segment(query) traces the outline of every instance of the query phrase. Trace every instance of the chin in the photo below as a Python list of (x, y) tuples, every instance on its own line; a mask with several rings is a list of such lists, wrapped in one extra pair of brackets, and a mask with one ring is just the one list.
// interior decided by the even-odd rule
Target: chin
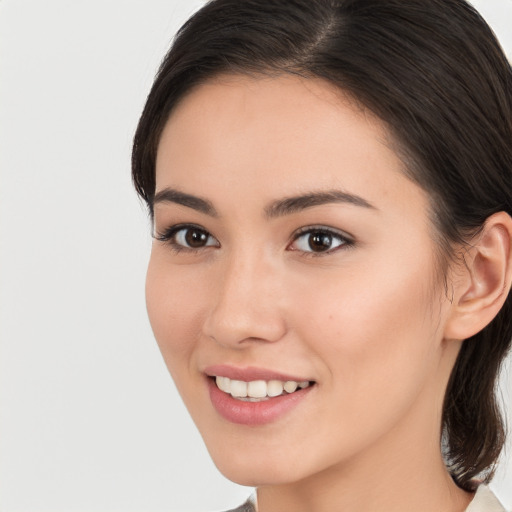
[(301, 480), (307, 476), (307, 472), (304, 466), (291, 463), (284, 460), (279, 456), (271, 457), (266, 450), (260, 450), (255, 454), (245, 450), (237, 451), (225, 451), (219, 450), (220, 454), (214, 449), (209, 451), (214, 463), (218, 469), (225, 477), (233, 482), (243, 486), (256, 487), (264, 485), (279, 485), (294, 482)]
[(269, 464), (260, 467), (252, 465), (250, 462), (242, 465), (234, 465), (229, 463), (225, 464), (216, 464), (217, 468), (226, 478), (235, 483), (244, 486), (253, 487), (257, 487), (265, 485), (280, 485), (290, 483), (301, 479), (285, 470), (277, 470)]

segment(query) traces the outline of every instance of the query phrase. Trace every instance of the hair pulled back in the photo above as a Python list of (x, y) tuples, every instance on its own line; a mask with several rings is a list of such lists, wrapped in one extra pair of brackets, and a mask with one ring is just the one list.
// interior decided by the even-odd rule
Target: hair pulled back
[[(183, 24), (161, 66), (149, 95), (135, 135), (132, 159), (133, 180), (137, 191), (152, 212), (155, 189), (155, 163), (159, 140), (165, 123), (177, 103), (196, 86), (220, 74), (275, 75), (290, 73), (325, 79), (352, 96), (386, 123), (405, 164), (407, 175), (429, 194), (433, 219), (442, 255), (449, 257), (453, 242), (460, 242), (479, 229), (490, 215), (503, 210), (512, 216), (512, 70), (492, 31), (478, 13), (464, 0), (212, 0)], [(471, 490), (471, 478), (483, 474), (488, 481), (504, 443), (504, 428), (495, 394), (497, 375), (512, 341), (512, 295), (497, 316), (483, 331), (464, 341), (448, 385), (443, 410), (443, 428), (446, 460), (453, 477), (460, 487)]]

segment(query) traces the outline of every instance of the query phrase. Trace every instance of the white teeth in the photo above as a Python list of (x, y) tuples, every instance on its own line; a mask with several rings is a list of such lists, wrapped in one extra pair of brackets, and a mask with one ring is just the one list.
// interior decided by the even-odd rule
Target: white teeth
[(216, 383), (219, 389), (227, 393), (230, 393), (230, 379), (226, 377), (218, 376), (216, 378)]
[(280, 395), (283, 393), (284, 387), (283, 382), (276, 380), (272, 380), (268, 382), (267, 387), (267, 395), (270, 397), (275, 397)]
[(262, 398), (267, 396), (267, 383), (261, 379), (257, 381), (252, 381), (247, 384), (247, 396), (254, 398)]
[(231, 380), (230, 385), (230, 392), (233, 397), (247, 397), (247, 390), (248, 386), (246, 382), (242, 381), (235, 380)]
[(218, 388), (222, 391), (229, 394), (233, 397), (241, 400), (254, 402), (268, 399), (268, 397), (276, 397), (281, 395), (285, 392), (292, 393), (299, 389), (303, 389), (310, 386), (310, 381), (304, 381), (299, 382), (293, 381), (287, 381), (271, 380), (269, 381), (259, 380), (247, 382), (238, 380), (232, 380), (227, 377), (217, 376), (215, 379)]
[(292, 393), (297, 389), (298, 385), (298, 383), (294, 381), (288, 381), (284, 383), (284, 390), (288, 393)]

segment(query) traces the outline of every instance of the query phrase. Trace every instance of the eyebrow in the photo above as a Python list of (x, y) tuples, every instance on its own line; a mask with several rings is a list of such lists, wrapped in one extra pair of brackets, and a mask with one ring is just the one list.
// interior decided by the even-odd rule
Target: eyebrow
[(179, 191), (175, 189), (166, 188), (155, 194), (153, 204), (170, 202), (190, 208), (213, 217), (219, 217), (218, 213), (211, 202), (208, 200)]
[(268, 218), (273, 218), (291, 214), (313, 207), (333, 203), (343, 203), (376, 210), (375, 206), (359, 196), (339, 190), (328, 190), (324, 191), (313, 192), (301, 195), (290, 197), (275, 201), (265, 208), (265, 213)]
[[(289, 215), (313, 207), (327, 204), (338, 203), (343, 203), (365, 208), (376, 210), (377, 208), (363, 198), (359, 196), (339, 190), (328, 190), (324, 191), (312, 192), (295, 196), (288, 197), (271, 202), (264, 210), (266, 218), (274, 218)], [(178, 204), (195, 210), (213, 217), (220, 217), (212, 202), (206, 199), (192, 195), (170, 188), (166, 188), (156, 193), (154, 200), (154, 204), (168, 202)]]

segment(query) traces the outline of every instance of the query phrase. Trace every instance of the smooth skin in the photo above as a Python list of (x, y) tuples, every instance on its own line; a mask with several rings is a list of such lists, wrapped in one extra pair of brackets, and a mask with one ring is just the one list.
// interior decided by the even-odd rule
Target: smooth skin
[[(258, 487), (259, 512), (388, 511), (464, 511), (473, 496), (457, 488), (446, 470), (439, 450), (442, 403), (448, 379), (463, 339), (484, 327), (498, 312), (511, 285), (510, 256), (511, 220), (505, 213), (493, 216), (471, 248), (464, 248), (465, 262), (452, 263), (446, 274), (451, 293), (447, 298), (426, 192), (407, 178), (383, 123), (324, 81), (284, 75), (276, 78), (224, 76), (197, 87), (178, 104), (163, 131), (157, 157), (153, 247), (147, 275), (147, 305), (152, 328), (166, 363), (218, 469), (232, 481)], [(231, 423), (219, 415), (210, 402), (204, 369), (217, 363), (243, 368), (253, 366), (301, 376), (316, 383), (301, 403), (274, 422), (254, 427)], [(314, 203), (297, 200), (295, 209), (282, 200), (311, 195)]]

